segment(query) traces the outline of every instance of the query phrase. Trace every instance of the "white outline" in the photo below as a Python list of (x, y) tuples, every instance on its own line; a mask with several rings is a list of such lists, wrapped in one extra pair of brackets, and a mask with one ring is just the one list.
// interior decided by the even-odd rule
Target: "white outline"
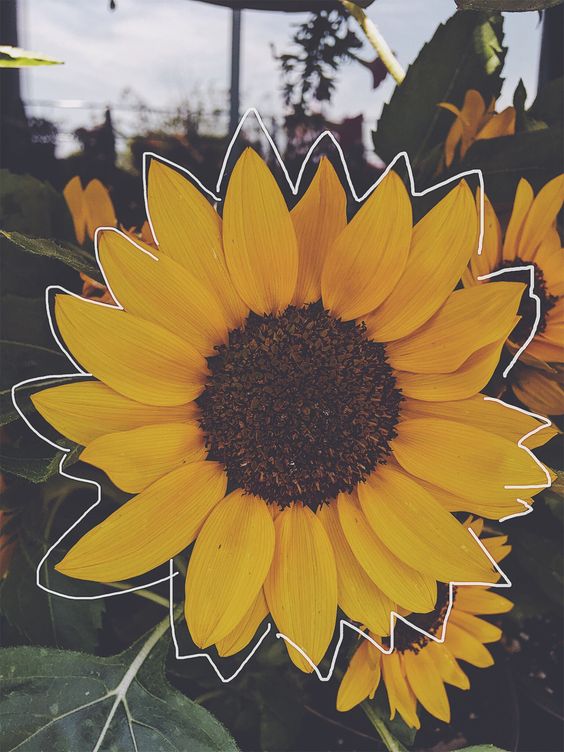
[(528, 271), (530, 280), (528, 290), (529, 298), (535, 300), (535, 319), (529, 335), (525, 341), (517, 351), (508, 365), (503, 372), (503, 378), (507, 378), (509, 372), (517, 362), (521, 355), (532, 341), (537, 331), (541, 317), (541, 301), (539, 297), (535, 292), (534, 279), (535, 268), (533, 264), (529, 264), (521, 266), (504, 268), (484, 275), (476, 277), (479, 281), (502, 275), (511, 272), (519, 272)]
[[(321, 133), (310, 147), (302, 163), (295, 184), (291, 179), (276, 146), (256, 109), (250, 107), (243, 116), (228, 146), (215, 189), (220, 192), (230, 156), (243, 125), (250, 115), (254, 115), (268, 142), (293, 194), (297, 195), (306, 166), (321, 141), (327, 137), (337, 150), (351, 194), (356, 202), (361, 202), (370, 195), (399, 160), (404, 160), (413, 197), (420, 197), (452, 182), (458, 182), (466, 176), (475, 175), (479, 182), (480, 228), (477, 253), (482, 254), (484, 231), (484, 184), (482, 172), (478, 169), (468, 170), (421, 191), (415, 191), (414, 179), (408, 153), (402, 152), (395, 157), (375, 183), (359, 196), (355, 190), (342, 149), (333, 134), (328, 131)], [(227, 683), (237, 676), (273, 628), (270, 622), (246, 658), (232, 675), (224, 677), (210, 655), (206, 652), (180, 656), (173, 616), (173, 580), (176, 575), (173, 560), (169, 560), (169, 572), (167, 576), (143, 585), (93, 596), (73, 596), (48, 588), (40, 583), (40, 569), (53, 550), (101, 501), (101, 486), (97, 482), (73, 476), (64, 471), (64, 456), (59, 467), (60, 474), (70, 479), (96, 486), (98, 490), (96, 500), (58, 539), (49, 549), (37, 566), (36, 577), (37, 586), (49, 593), (73, 600), (88, 600), (123, 595), (164, 582), (169, 580), (169, 609), (172, 637), (175, 647), (176, 659), (181, 660), (203, 657), (207, 659), (222, 682)], [(276, 633), (276, 637), (284, 639), (303, 655), (313, 668), (320, 681), (328, 681), (331, 677), (343, 638), (345, 626), (359, 633), (384, 653), (392, 653), (395, 623), (399, 619), (436, 642), (444, 642), (454, 587), (480, 585), (492, 587), (511, 587), (510, 581), (471, 528), (468, 529), (486, 554), (504, 582), (500, 583), (483, 583), (479, 582), (449, 583), (449, 602), (440, 637), (429, 634), (395, 612), (390, 613), (390, 647), (386, 649), (345, 619), (340, 620), (340, 632), (328, 675), (324, 677), (302, 649), (283, 633)], [(80, 296), (56, 284), (46, 288), (46, 304), (48, 320), (54, 339), (73, 365), (77, 368), (77, 373), (49, 375), (22, 380), (12, 387), (12, 400), (16, 409), (24, 421), (35, 434), (52, 446), (66, 453), (70, 451), (47, 438), (33, 427), (16, 402), (16, 390), (26, 385), (56, 378), (91, 376), (76, 363), (59, 338), (51, 316), (50, 297), (53, 290), (58, 290), (83, 300)], [(143, 156), (143, 189), (147, 218), (154, 240), (158, 243), (149, 212), (147, 191), (149, 159), (153, 158), (167, 164), (187, 177), (216, 202), (223, 199), (211, 191), (190, 171), (155, 153), (147, 152)], [(506, 486), (506, 488), (544, 488), (550, 486), (550, 476), (546, 469), (522, 442), (534, 433), (552, 424), (547, 419), (494, 398), (485, 397), (509, 408), (518, 410), (544, 422), (518, 441), (519, 447), (527, 451), (547, 475), (547, 484), (540, 486)], [(114, 227), (97, 228), (94, 239), (96, 258), (106, 284), (119, 308), (123, 309), (110, 287), (99, 257), (99, 233), (104, 230), (116, 232), (124, 237), (138, 249), (158, 262), (157, 257), (133, 241), (131, 237)], [(517, 500), (528, 508), (524, 512), (501, 518), (500, 522), (529, 513), (532, 509), (524, 500)], [(540, 301), (533, 291), (534, 275), (531, 275), (530, 296), (538, 299), (537, 312), (540, 311)], [(521, 354), (536, 332), (537, 320), (529, 339), (521, 348), (514, 360)], [(97, 301), (88, 300), (90, 304), (116, 308)], [(513, 270), (508, 268), (497, 273)], [(504, 375), (511, 369), (512, 363)]]

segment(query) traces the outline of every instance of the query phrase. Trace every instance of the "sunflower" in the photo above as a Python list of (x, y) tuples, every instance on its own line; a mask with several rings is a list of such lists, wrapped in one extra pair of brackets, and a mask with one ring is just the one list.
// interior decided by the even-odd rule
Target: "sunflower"
[(437, 105), (455, 114), (456, 118), (450, 129), (445, 142), (444, 151), (445, 166), (449, 167), (453, 163), (457, 147), (460, 147), (459, 158), (463, 159), (468, 150), (475, 141), (511, 135), (515, 133), (516, 112), (514, 106), (509, 106), (500, 113), (495, 112), (495, 99), (491, 100), (489, 107), (487, 107), (482, 96), (478, 91), (471, 89), (466, 92), (462, 109), (450, 103), (442, 102)]
[[(400, 620), (396, 621), (394, 638), (395, 648), (392, 653), (384, 653), (364, 638), (352, 657), (340, 685), (337, 698), (337, 710), (348, 711), (367, 698), (373, 698), (382, 678), (387, 691), (391, 720), (397, 711), (410, 727), (420, 728), (417, 712), (417, 701), (432, 715), (445, 722), (450, 722), (450, 707), (445, 685), (449, 684), (463, 690), (470, 689), (470, 681), (457, 661), (461, 660), (483, 669), (495, 663), (485, 644), (498, 641), (502, 634), (500, 628), (478, 616), (505, 613), (513, 607), (511, 601), (483, 586), (452, 587), (452, 608), (445, 623), (450, 597), (448, 585), (440, 585), (435, 609), (428, 614), (408, 615), (410, 621), (429, 635), (417, 631)], [(497, 563), (511, 551), (506, 535), (483, 538), (483, 543)], [(472, 529), (480, 536), (483, 529), (483, 521), (478, 519), (471, 522)], [(387, 650), (390, 643), (384, 638), (370, 635)]]
[[(548, 182), (535, 196), (529, 183), (523, 178), (518, 184), (510, 218), (504, 233), (491, 203), (486, 198), (483, 253), (473, 257), (463, 279), (466, 287), (500, 281), (524, 280), (529, 282), (532, 268), (534, 291), (540, 302), (540, 317), (534, 337), (520, 356), (518, 365), (510, 383), (514, 393), (519, 400), (536, 411), (550, 415), (558, 415), (564, 413), (564, 390), (562, 386), (564, 370), (564, 255), (556, 223), (564, 198), (564, 174)], [(510, 335), (507, 345), (513, 354), (527, 341), (535, 323), (538, 303), (526, 293), (519, 308), (520, 321)], [(510, 271), (485, 279), (479, 278), (505, 269)]]
[[(348, 224), (345, 193), (330, 163), (324, 158), (304, 196), (290, 212), (268, 167), (250, 148), (236, 161), (226, 193), (222, 218), (189, 179), (153, 157), (148, 166), (148, 210), (159, 248), (154, 253), (114, 230), (99, 233), (98, 255), (112, 292), (124, 310), (61, 294), (55, 296), (55, 315), (61, 337), (75, 358), (94, 378), (37, 392), (32, 401), (44, 418), (62, 434), (85, 447), (81, 459), (104, 470), (116, 485), (135, 496), (82, 538), (56, 567), (74, 578), (106, 582), (128, 579), (155, 568), (194, 542), (186, 578), (186, 620), (194, 642), (202, 648), (215, 645), (222, 656), (244, 648), (268, 612), (280, 630), (318, 664), (333, 635), (337, 608), (381, 634), (395, 605), (421, 613), (434, 609), (438, 582), (481, 580), (493, 576), (490, 562), (450, 509), (500, 516), (523, 509), (516, 499), (523, 491), (505, 485), (544, 487), (547, 473), (515, 441), (542, 424), (528, 416), (485, 400), (478, 392), (488, 382), (506, 338), (515, 325), (523, 283), (509, 282), (452, 292), (477, 245), (478, 219), (471, 191), (463, 181), (412, 228), (411, 202), (403, 183), (393, 171), (386, 175)], [(291, 645), (291, 659), (306, 672), (313, 666)], [(532, 435), (531, 446), (545, 442), (554, 432)]]

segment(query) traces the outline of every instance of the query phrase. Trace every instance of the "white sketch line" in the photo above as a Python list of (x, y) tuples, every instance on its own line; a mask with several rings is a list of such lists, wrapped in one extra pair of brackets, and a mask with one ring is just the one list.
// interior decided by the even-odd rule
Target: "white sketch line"
[[(390, 655), (395, 648), (394, 639), (397, 620), (401, 621), (414, 630), (433, 641), (439, 643), (444, 643), (451, 611), (453, 607), (456, 587), (479, 586), (485, 586), (491, 588), (508, 588), (513, 587), (511, 581), (495, 560), (470, 525), (468, 529), (499, 575), (501, 582), (449, 582), (449, 596), (447, 608), (439, 633), (435, 634), (426, 631), (395, 611), (390, 612), (390, 632), (389, 647), (385, 647), (372, 638), (369, 634), (345, 619), (339, 620), (339, 636), (333, 652), (328, 672), (324, 675), (303, 649), (288, 636), (280, 632), (275, 632), (275, 637), (285, 641), (301, 654), (321, 682), (328, 682), (332, 677), (341, 646), (344, 639), (345, 627), (357, 633), (367, 640), (384, 654)], [(172, 581), (169, 587), (170, 599), (169, 608), (172, 638), (175, 646), (176, 658), (180, 660), (202, 657), (207, 659), (222, 682), (226, 684), (235, 678), (260, 646), (269, 633), (272, 626), (270, 621), (252, 650), (234, 673), (228, 677), (224, 676), (208, 653), (203, 653), (180, 655), (173, 615), (174, 607)], [(171, 560), (171, 575), (173, 572), (173, 564)]]
[(271, 624), (269, 623), (251, 651), (241, 663), (234, 673), (226, 677), (221, 672), (219, 668), (209, 654), (205, 652), (199, 653), (181, 655), (180, 652), (175, 628), (174, 613), (173, 576), (178, 573), (174, 571), (174, 563), (172, 559), (169, 561), (170, 573), (169, 578), (170, 582), (169, 587), (169, 614), (172, 640), (175, 648), (175, 656), (177, 660), (187, 660), (197, 658), (203, 658), (207, 659), (218, 677), (224, 683), (228, 683), (238, 676), (238, 675), (256, 652), (271, 630)]
[(509, 364), (503, 371), (503, 378), (507, 378), (508, 374), (515, 365), (522, 354), (535, 337), (541, 318), (541, 301), (539, 297), (535, 292), (534, 281), (535, 268), (533, 264), (520, 266), (504, 268), (487, 274), (478, 276), (477, 279), (480, 281), (503, 275), (510, 272), (518, 272), (529, 271), (529, 281), (528, 292), (529, 298), (534, 299), (535, 303), (535, 319), (530, 333), (527, 338), (514, 355)]
[[(458, 182), (466, 176), (476, 176), (479, 183), (480, 226), (477, 253), (482, 254), (484, 230), (484, 184), (482, 172), (478, 169), (465, 171), (421, 191), (416, 191), (414, 178), (408, 154), (404, 151), (398, 154), (378, 179), (360, 196), (356, 193), (342, 149), (333, 134), (328, 131), (321, 133), (310, 147), (301, 165), (296, 182), (292, 181), (275, 144), (256, 109), (250, 107), (242, 117), (227, 149), (217, 183), (217, 191), (219, 195), (232, 150), (246, 119), (251, 115), (255, 117), (269, 144), (293, 194), (297, 194), (308, 162), (323, 139), (327, 138), (332, 142), (339, 156), (351, 195), (360, 203), (371, 194), (388, 173), (400, 160), (404, 161), (409, 180), (411, 194), (415, 197), (420, 197), (451, 183)], [(40, 568), (51, 552), (84, 518), (101, 500), (101, 486), (96, 482), (72, 476), (63, 470), (64, 457), (60, 466), (61, 474), (71, 479), (97, 486), (97, 499), (50, 548), (37, 567), (37, 585), (46, 591), (69, 599), (85, 600), (116, 596), (164, 582), (169, 580), (170, 616), (172, 637), (175, 645), (177, 660), (205, 657), (223, 682), (231, 681), (240, 672), (271, 630), (270, 622), (251, 652), (232, 676), (224, 678), (211, 657), (206, 652), (180, 656), (172, 614), (173, 610), (172, 587), (173, 579), (178, 573), (174, 571), (173, 561), (169, 560), (169, 575), (148, 584), (95, 596), (73, 596), (46, 588), (39, 581)], [(84, 299), (60, 286), (52, 285), (46, 291), (47, 313), (51, 330), (59, 346), (77, 370), (76, 373), (37, 377), (21, 381), (12, 388), (12, 399), (17, 410), (31, 430), (48, 443), (60, 450), (69, 452), (41, 434), (34, 428), (17, 405), (16, 390), (22, 386), (52, 378), (91, 376), (78, 365), (61, 341), (52, 320), (49, 299), (51, 292), (57, 289), (80, 299)], [(167, 164), (187, 177), (216, 202), (220, 202), (222, 197), (212, 192), (190, 171), (152, 152), (143, 154), (143, 188), (147, 219), (156, 244), (158, 240), (150, 215), (148, 199), (148, 161), (152, 158)], [(118, 232), (142, 252), (158, 261), (157, 257), (138, 244), (129, 236), (114, 227), (98, 228), (95, 234), (95, 251), (97, 260), (109, 290), (117, 303), (99, 259), (99, 236), (103, 230)], [(449, 587), (452, 594), (454, 586), (482, 584), (492, 587), (510, 587), (511, 583), (486, 551), (488, 556), (506, 583), (451, 583)], [(395, 623), (398, 618), (424, 634), (428, 634), (395, 612), (390, 615), (390, 639), (392, 645)], [(344, 619), (340, 621), (340, 636), (332, 661), (332, 672), (343, 636), (344, 626), (360, 632), (354, 625)], [(287, 640), (311, 663), (303, 651), (286, 636), (277, 632), (277, 637)], [(87, 300), (89, 304), (115, 308), (99, 301)], [(327, 681), (330, 677), (322, 678), (316, 666), (313, 666), (321, 681)], [(484, 548), (474, 532), (469, 528), (480, 545)], [(447, 616), (452, 605), (451, 597)], [(446, 630), (447, 617), (442, 632)], [(363, 633), (364, 639), (372, 639)], [(432, 640), (437, 636), (428, 635)]]

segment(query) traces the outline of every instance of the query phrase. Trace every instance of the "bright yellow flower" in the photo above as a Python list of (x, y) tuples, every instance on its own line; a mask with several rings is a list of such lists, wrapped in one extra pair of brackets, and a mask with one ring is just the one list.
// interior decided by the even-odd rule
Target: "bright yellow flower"
[[(449, 684), (464, 690), (469, 689), (471, 683), (457, 661), (462, 660), (476, 667), (484, 668), (493, 664), (493, 657), (484, 644), (498, 641), (502, 634), (500, 628), (477, 616), (499, 614), (509, 611), (513, 605), (508, 599), (483, 586), (454, 587), (453, 607), (448, 617), (444, 640), (440, 644), (398, 620), (395, 627), (395, 650), (389, 654), (384, 654), (364, 638), (352, 657), (339, 688), (337, 699), (337, 710), (347, 711), (366, 699), (373, 697), (382, 677), (387, 692), (392, 720), (397, 711), (410, 727), (420, 728), (417, 712), (417, 701), (430, 713), (444, 722), (450, 722), (450, 707), (445, 685)], [(449, 603), (449, 587), (441, 584), (435, 609), (430, 613), (418, 615), (404, 615), (418, 627), (439, 639), (443, 634), (444, 622)], [(506, 536), (485, 537), (482, 541), (496, 562), (500, 562), (510, 551)], [(476, 520), (470, 525), (476, 533), (482, 534), (483, 520)], [(386, 639), (372, 634), (375, 641), (387, 648), (389, 644)]]
[(446, 167), (450, 166), (454, 160), (456, 149), (460, 145), (459, 159), (463, 159), (470, 146), (477, 140), (494, 138), (502, 136), (513, 135), (515, 131), (516, 112), (513, 106), (508, 107), (500, 113), (495, 113), (495, 100), (492, 100), (488, 108), (479, 92), (470, 88), (466, 93), (462, 109), (450, 103), (444, 102), (439, 103), (439, 106), (452, 112), (456, 115), (456, 119), (450, 129), (445, 142), (444, 153)]
[[(533, 410), (550, 415), (564, 414), (564, 390), (562, 386), (564, 371), (564, 255), (556, 223), (564, 198), (564, 174), (547, 183), (535, 197), (530, 184), (522, 178), (518, 185), (511, 215), (504, 233), (491, 203), (485, 199), (485, 231), (482, 255), (473, 257), (463, 279), (467, 287), (494, 281), (530, 281), (530, 273), (519, 268), (532, 265), (534, 269), (534, 293), (540, 300), (540, 319), (534, 337), (520, 357), (518, 366), (511, 378), (511, 386), (518, 399)], [(527, 341), (535, 322), (538, 303), (526, 293), (523, 297), (518, 313), (522, 318), (509, 337), (508, 346), (513, 354)], [(510, 268), (517, 270), (479, 282), (479, 277), (497, 271)]]
[[(402, 181), (391, 171), (347, 224), (345, 192), (329, 162), (323, 159), (305, 195), (291, 212), (266, 164), (249, 148), (235, 165), (226, 194), (222, 221), (208, 200), (180, 173), (153, 158), (148, 170), (148, 207), (159, 248), (152, 256), (115, 231), (101, 234), (99, 257), (112, 290), (125, 311), (58, 294), (55, 305), (58, 328), (71, 353), (95, 379), (48, 389), (33, 396), (38, 411), (64, 435), (86, 447), (81, 458), (102, 469), (133, 498), (82, 538), (57, 567), (71, 577), (105, 582), (131, 578), (153, 569), (195, 542), (186, 579), (186, 620), (195, 643), (227, 655), (244, 648), (268, 611), (279, 629), (318, 663), (331, 642), (338, 604), (347, 615), (381, 634), (395, 605), (422, 613), (434, 608), (438, 582), (485, 580), (492, 575), (490, 562), (450, 510), (465, 510), (497, 518), (523, 509), (509, 484), (543, 486), (547, 474), (515, 442), (540, 424), (536, 420), (484, 399), (478, 392), (489, 381), (508, 333), (513, 329), (524, 284), (512, 282), (453, 291), (477, 244), (478, 220), (472, 193), (463, 181), (412, 228), (411, 201)], [(290, 646), (291, 659), (306, 672), (312, 667)], [(545, 443), (554, 431), (532, 436), (530, 447)]]

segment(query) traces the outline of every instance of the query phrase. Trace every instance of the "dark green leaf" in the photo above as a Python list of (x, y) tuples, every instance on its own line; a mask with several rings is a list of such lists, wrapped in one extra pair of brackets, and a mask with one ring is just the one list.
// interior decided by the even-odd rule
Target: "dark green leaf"
[(542, 128), (544, 129), (518, 133), (513, 136), (476, 141), (469, 150), (462, 164), (463, 169), (479, 168), (482, 170), (488, 195), (494, 203), (512, 203), (518, 181), (523, 177), (530, 181), (537, 190), (546, 182), (560, 173), (563, 148), (562, 131), (558, 128)]
[[(371, 701), (367, 700), (363, 701), (360, 706), (371, 723), (382, 738), (388, 737), (387, 748), (397, 750), (397, 752), (409, 752), (402, 741), (407, 739), (406, 743), (411, 744), (417, 731), (413, 730), (413, 736), (410, 729), (400, 720), (391, 721), (389, 717), (391, 713), (384, 711), (382, 700), (382, 693), (377, 699)], [(388, 745), (393, 742), (393, 747)], [(399, 738), (403, 735), (403, 739)]]
[(385, 106), (374, 134), (375, 152), (388, 163), (399, 151), (407, 151), (414, 166), (418, 165), (435, 145), (443, 142), (453, 121), (453, 115), (438, 107), (438, 103), (444, 101), (461, 106), (467, 89), (479, 90), (487, 103), (498, 96), (501, 88), (501, 73), (506, 51), (502, 44), (503, 35), (501, 18), (478, 13), (457, 13), (445, 23), (439, 26), (432, 39), (421, 50), (416, 60), (409, 68), (403, 82), (396, 88), (389, 104)]
[(555, 6), (561, 4), (563, 0), (455, 0), (459, 10), (472, 11), (505, 12), (515, 12), (538, 11), (544, 10)]
[(535, 120), (543, 122), (550, 126), (556, 126), (562, 124), (564, 109), (564, 78), (560, 77), (550, 82), (539, 91), (533, 104), (529, 110), (528, 115)]
[(557, 478), (552, 484), (550, 488), (543, 492), (542, 497), (543, 500), (554, 516), (559, 520), (561, 524), (564, 523), (564, 471), (560, 470), (557, 473)]
[(8, 46), (1, 45), (0, 48), (0, 68), (16, 68), (32, 66), (61, 65), (62, 61), (56, 60), (40, 53), (28, 51), (18, 47)]
[(457, 752), (506, 752), (506, 751), (494, 745), (488, 744), (482, 745), (473, 745), (469, 747), (461, 748)]
[[(76, 600), (55, 595), (38, 588), (36, 582), (36, 567), (49, 548), (44, 541), (37, 541), (30, 535), (24, 520), (20, 520), (17, 544), (10, 562), (8, 573), (1, 585), (0, 596), (2, 613), (18, 633), (29, 643), (78, 650), (94, 651), (98, 643), (98, 635), (105, 606), (104, 600)], [(98, 591), (94, 584), (63, 576), (53, 568), (53, 563), (62, 559), (65, 551), (61, 549), (53, 551), (42, 568), (41, 580), (44, 585), (53, 590), (63, 592), (71, 596), (84, 596), (95, 595)]]
[(512, 535), (513, 553), (514, 562), (523, 570), (523, 575), (532, 580), (534, 584), (534, 590), (548, 598), (557, 607), (561, 607), (564, 584), (564, 576), (563, 557), (560, 538), (554, 540), (545, 535), (528, 530), (526, 534)]
[(0, 471), (7, 472), (35, 483), (42, 483), (58, 473), (61, 460), (66, 456), (65, 467), (68, 467), (78, 460), (82, 447), (69, 441), (64, 442), (70, 449), (71, 447), (71, 452), (55, 451), (49, 455), (38, 457), (26, 457), (18, 456), (17, 451), (12, 454), (5, 454), (0, 457)]
[(25, 251), (34, 254), (47, 257), (61, 262), (78, 272), (84, 273), (98, 280), (102, 279), (101, 275), (90, 254), (77, 247), (70, 244), (63, 245), (51, 239), (30, 237), (17, 232), (11, 232), (4, 230), (0, 230), (0, 234)]
[[(167, 640), (162, 637), (168, 628), (168, 619), (162, 625), (122, 654), (108, 658), (44, 648), (13, 648), (0, 651), (0, 667), (3, 683), (3, 696), (0, 705), (3, 722), (3, 751), (8, 752), (17, 748), (21, 752), (88, 750), (131, 752), (231, 752), (236, 750), (235, 742), (217, 720), (208, 712), (171, 687), (165, 680), (162, 666)], [(27, 707), (34, 712), (24, 712)]]

